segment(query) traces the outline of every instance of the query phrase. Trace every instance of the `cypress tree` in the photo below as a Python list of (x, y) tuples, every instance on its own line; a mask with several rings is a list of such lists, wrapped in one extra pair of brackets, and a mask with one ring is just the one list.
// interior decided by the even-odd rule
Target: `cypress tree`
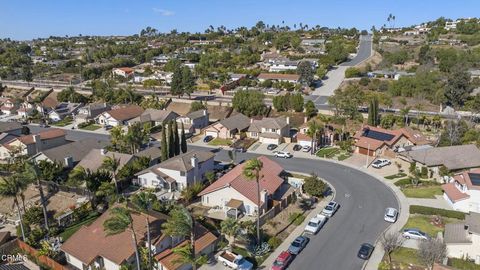
[(378, 110), (378, 99), (379, 98), (375, 97), (370, 101), (368, 113), (368, 124), (373, 126), (377, 126), (379, 121)]
[(182, 121), (181, 128), (181, 149), (182, 153), (186, 153), (187, 151), (187, 145), (183, 122)]
[(164, 161), (168, 159), (168, 150), (166, 134), (166, 129), (164, 124), (162, 127), (162, 132), (161, 149), (161, 160)]
[(175, 156), (175, 146), (173, 130), (173, 121), (170, 121), (169, 124), (168, 144), (168, 154), (170, 158)]
[(175, 151), (175, 155), (179, 155), (180, 153), (180, 144), (181, 144), (178, 131), (178, 126), (176, 121), (173, 121), (174, 134), (175, 148), (174, 146)]

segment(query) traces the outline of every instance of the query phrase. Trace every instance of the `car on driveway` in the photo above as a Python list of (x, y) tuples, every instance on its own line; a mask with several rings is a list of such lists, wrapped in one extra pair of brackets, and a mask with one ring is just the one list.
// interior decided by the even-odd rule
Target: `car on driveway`
[(307, 244), (309, 240), (310, 239), (304, 236), (298, 236), (291, 244), (288, 249), (288, 252), (294, 255), (298, 255), (305, 247)]
[(305, 152), (310, 152), (311, 148), (310, 146), (306, 145), (304, 147), (303, 145), (302, 151)]
[(276, 152), (275, 153), (275, 157), (280, 158), (290, 158), (294, 156), (288, 152), (284, 151), (278, 151)]
[(302, 146), (297, 144), (296, 143), (293, 147), (293, 151), (300, 151), (302, 148)]
[(271, 268), (271, 270), (282, 270), (286, 269), (293, 259), (293, 255), (291, 254), (287, 251), (284, 251), (280, 253), (280, 254), (276, 259), (273, 264)]
[(277, 145), (275, 144), (269, 144), (267, 147), (268, 150), (273, 150), (277, 148)]
[(363, 243), (360, 248), (357, 254), (357, 256), (361, 259), (368, 260), (373, 252), (374, 248), (374, 246), (368, 243)]
[(244, 147), (236, 147), (232, 148), (232, 151), (237, 152), (243, 153), (247, 151), (246, 150)]
[(404, 229), (402, 236), (407, 239), (424, 240), (428, 240), (430, 237), (425, 233), (419, 230), (419, 229), (412, 228), (410, 229)]
[(213, 136), (209, 135), (208, 135), (203, 138), (203, 142), (206, 143), (210, 142), (213, 138)]
[(379, 159), (375, 160), (372, 164), (372, 167), (378, 169), (379, 169), (386, 166), (391, 165), (391, 161), (387, 159)]
[(384, 216), (384, 220), (391, 223), (395, 223), (398, 217), (398, 210), (390, 207), (391, 208), (386, 208)]
[(313, 234), (317, 234), (318, 232), (323, 226), (326, 222), (328, 218), (328, 217), (322, 214), (318, 214), (318, 215), (310, 219), (306, 226), (304, 230), (305, 233)]
[(338, 209), (339, 208), (339, 204), (338, 203), (334, 201), (330, 201), (325, 207), (322, 211), (321, 213), (326, 216), (328, 217), (332, 217)]

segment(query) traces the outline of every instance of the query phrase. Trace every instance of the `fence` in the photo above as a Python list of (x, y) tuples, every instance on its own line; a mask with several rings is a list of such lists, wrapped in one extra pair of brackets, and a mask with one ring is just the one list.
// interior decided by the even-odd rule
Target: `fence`
[(43, 181), (42, 179), (41, 183), (42, 185), (47, 187), (49, 191), (54, 192), (62, 191), (63, 192), (70, 193), (74, 193), (78, 195), (83, 196), (91, 197), (92, 193), (88, 190), (86, 188), (78, 187), (71, 187), (66, 185), (62, 185), (51, 181)]
[(17, 246), (26, 253), (30, 255), (35, 258), (36, 258), (37, 262), (37, 263), (46, 265), (47, 266), (53, 270), (70, 270), (68, 267), (61, 264), (49, 257), (43, 255), (39, 255), (39, 251), (24, 242), (18, 239), (17, 240)]

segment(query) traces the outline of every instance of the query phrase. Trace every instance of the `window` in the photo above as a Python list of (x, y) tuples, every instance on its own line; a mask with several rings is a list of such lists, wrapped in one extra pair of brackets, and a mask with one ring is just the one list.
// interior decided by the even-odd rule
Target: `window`
[(258, 135), (258, 133), (257, 132), (253, 132), (251, 133), (252, 137), (257, 137)]
[(185, 172), (184, 171), (180, 171), (180, 176), (185, 176)]

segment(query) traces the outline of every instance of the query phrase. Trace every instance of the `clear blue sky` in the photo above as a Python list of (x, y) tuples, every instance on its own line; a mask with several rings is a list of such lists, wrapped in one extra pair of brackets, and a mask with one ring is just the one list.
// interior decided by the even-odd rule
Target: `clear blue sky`
[(21, 40), (39, 37), (74, 35), (124, 35), (135, 34), (147, 26), (152, 26), (163, 32), (168, 32), (172, 29), (195, 32), (204, 30), (210, 25), (217, 26), (224, 25), (228, 27), (251, 26), (261, 19), (267, 24), (281, 24), (282, 20), (289, 25), (301, 22), (310, 26), (318, 25), (333, 27), (355, 27), (359, 29), (370, 29), (372, 25), (383, 26), (389, 13), (396, 15), (396, 26), (406, 26), (429, 20), (433, 20), (441, 16), (451, 18), (479, 16), (480, 1), (476, 0), (370, 0), (243, 0), (239, 1), (225, 0), (31, 0), (0, 0), (0, 38), (9, 38)]

